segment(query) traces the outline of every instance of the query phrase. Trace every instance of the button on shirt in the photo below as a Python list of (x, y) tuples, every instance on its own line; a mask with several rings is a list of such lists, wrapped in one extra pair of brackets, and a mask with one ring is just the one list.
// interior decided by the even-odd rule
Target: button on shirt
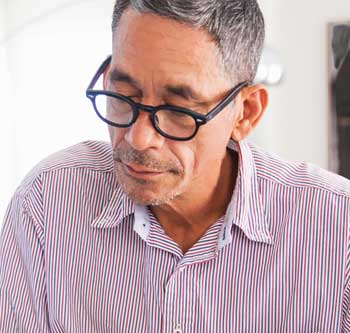
[(147, 207), (137, 205), (125, 195), (119, 186), (114, 173), (111, 146), (100, 142), (85, 142), (58, 153), (45, 160), (30, 173), (18, 188), (8, 208), (0, 237), (0, 332), (175, 332), (180, 333), (213, 332), (350, 332), (350, 259), (349, 252), (350, 196), (350, 181), (305, 163), (284, 161), (243, 140), (239, 145), (231, 142), (228, 148), (239, 153), (239, 172), (232, 198), (225, 215), (210, 227), (198, 242), (184, 254), (179, 247), (166, 233)]

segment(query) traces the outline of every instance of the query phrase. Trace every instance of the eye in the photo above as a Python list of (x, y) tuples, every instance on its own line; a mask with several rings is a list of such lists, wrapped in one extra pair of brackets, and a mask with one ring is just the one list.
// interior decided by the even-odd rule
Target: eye
[(190, 111), (201, 114), (202, 112), (203, 114), (203, 110), (202, 110), (197, 106), (199, 105), (195, 105), (191, 106), (180, 106), (183, 108), (189, 111)]
[(178, 107), (191, 111), (198, 113), (203, 113), (204, 111), (204, 109), (199, 105), (195, 103), (184, 103), (182, 100), (182, 103), (177, 102), (173, 101), (166, 101), (165, 104), (171, 106)]
[(140, 98), (140, 92), (138, 91), (126, 84), (112, 84), (108, 86), (108, 90), (115, 93), (119, 94), (132, 99), (136, 98)]
[(133, 92), (128, 91), (119, 89), (116, 89), (115, 92), (121, 95), (131, 98), (135, 98), (139, 97), (139, 95)]
[(141, 99), (139, 96), (133, 96), (123, 95), (125, 96), (133, 101), (133, 102), (138, 103), (142, 100)]
[(112, 91), (118, 94), (128, 98), (137, 103), (137, 101), (138, 103), (141, 99), (140, 95), (130, 92), (123, 91), (117, 90), (119, 91)]
[(188, 115), (184, 113), (178, 112), (173, 112), (171, 113), (172, 117), (180, 118), (184, 118), (188, 117)]

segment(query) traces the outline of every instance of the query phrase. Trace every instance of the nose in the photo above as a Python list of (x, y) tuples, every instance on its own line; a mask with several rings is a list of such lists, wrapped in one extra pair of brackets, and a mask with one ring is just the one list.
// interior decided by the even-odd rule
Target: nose
[(134, 149), (141, 151), (146, 150), (152, 148), (159, 148), (163, 143), (165, 138), (160, 134), (156, 130), (153, 125), (151, 120), (150, 113), (145, 111), (140, 110), (138, 117), (135, 123), (130, 127), (128, 129), (125, 134), (125, 141), (129, 143)]

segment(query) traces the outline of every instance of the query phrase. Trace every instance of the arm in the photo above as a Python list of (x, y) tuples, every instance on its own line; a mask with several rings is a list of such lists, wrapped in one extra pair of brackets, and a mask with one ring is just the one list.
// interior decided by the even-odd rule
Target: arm
[(9, 206), (5, 218), (0, 236), (0, 331), (9, 333), (16, 332), (49, 332), (47, 305), (45, 273), (45, 266), (43, 250), (43, 240), (39, 237), (43, 235), (43, 228), (38, 221), (36, 221), (30, 213), (24, 196), (16, 193)]
[(343, 299), (342, 323), (342, 328), (341, 332), (347, 333), (349, 332), (350, 333), (350, 203), (349, 203), (347, 211), (347, 220), (346, 220), (348, 227), (348, 242), (347, 251), (346, 264), (345, 279), (345, 283)]

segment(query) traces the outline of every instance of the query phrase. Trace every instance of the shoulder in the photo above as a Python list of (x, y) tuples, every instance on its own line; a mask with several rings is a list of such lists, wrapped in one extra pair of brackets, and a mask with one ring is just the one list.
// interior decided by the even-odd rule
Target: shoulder
[(107, 142), (97, 141), (85, 141), (57, 152), (45, 159), (33, 170), (38, 169), (42, 172), (66, 168), (85, 168), (98, 171), (111, 171), (113, 168), (112, 152), (111, 147)]
[(300, 188), (300, 190), (307, 189), (313, 189), (317, 191), (323, 191), (344, 197), (350, 200), (350, 180), (312, 164), (300, 161), (288, 161), (283, 159), (276, 155), (269, 153), (258, 147), (250, 143), (249, 144), (255, 164), (258, 179), (288, 187)]
[(103, 174), (107, 173), (114, 174), (112, 152), (111, 147), (107, 142), (95, 141), (85, 141), (64, 149), (53, 154), (44, 159), (35, 166), (27, 175), (23, 180), (16, 192), (20, 192), (24, 195), (43, 177), (56, 173), (63, 173), (68, 176), (69, 174), (89, 172), (92, 173)]

